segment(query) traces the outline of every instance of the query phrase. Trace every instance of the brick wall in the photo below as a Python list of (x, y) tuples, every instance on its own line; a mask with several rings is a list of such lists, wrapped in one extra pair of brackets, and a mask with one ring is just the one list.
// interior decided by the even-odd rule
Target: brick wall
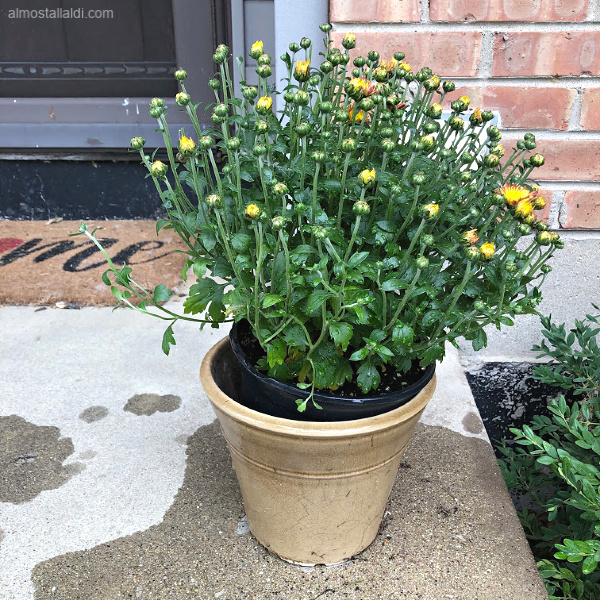
[(376, 48), (384, 57), (399, 49), (406, 53), (406, 60), (416, 68), (430, 66), (439, 74), (457, 82), (457, 92), (452, 99), (464, 93), (472, 98), (472, 106), (482, 105), (500, 112), (503, 131), (503, 142), (506, 146), (529, 130), (536, 135), (539, 151), (546, 156), (546, 164), (535, 172), (549, 203), (548, 218), (552, 228), (575, 229), (600, 229), (600, 1), (594, 0), (330, 0), (330, 19), (339, 42), (344, 32), (351, 31), (357, 35), (359, 52)]

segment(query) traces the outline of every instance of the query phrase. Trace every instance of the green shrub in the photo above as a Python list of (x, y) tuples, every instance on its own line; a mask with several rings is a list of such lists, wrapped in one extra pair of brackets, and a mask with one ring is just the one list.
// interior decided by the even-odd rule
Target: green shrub
[(508, 486), (522, 507), (518, 512), (551, 599), (595, 600), (600, 598), (600, 470), (600, 405), (599, 400), (600, 378), (600, 354), (597, 343), (598, 316), (587, 315), (585, 321), (576, 321), (575, 327), (567, 333), (565, 325), (553, 325), (549, 318), (542, 318), (544, 341), (532, 349), (540, 353), (538, 358), (552, 358), (551, 362), (534, 368), (534, 378), (583, 397), (569, 405), (563, 396), (551, 402), (548, 408), (551, 416), (537, 415), (529, 426), (511, 430), (518, 445), (515, 449), (503, 445), (500, 449), (505, 458), (500, 461), (502, 471)]

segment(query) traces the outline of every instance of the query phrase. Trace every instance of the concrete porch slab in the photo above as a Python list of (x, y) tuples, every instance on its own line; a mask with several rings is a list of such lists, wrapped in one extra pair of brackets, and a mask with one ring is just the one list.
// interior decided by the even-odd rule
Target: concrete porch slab
[(200, 333), (193, 323), (176, 326), (177, 345), (166, 358), (159, 349), (164, 324), (130, 312), (95, 309), (38, 311), (32, 307), (1, 307), (2, 357), (0, 364), (0, 595), (3, 600), (61, 599), (112, 600), (128, 598), (213, 599), (386, 599), (541, 600), (547, 597), (492, 452), (455, 350), (438, 368), (438, 388), (405, 455), (379, 536), (371, 547), (351, 561), (334, 568), (299, 569), (282, 562), (262, 548), (247, 531), (241, 499), (224, 442), (197, 377), (203, 353), (227, 332), (207, 329)]

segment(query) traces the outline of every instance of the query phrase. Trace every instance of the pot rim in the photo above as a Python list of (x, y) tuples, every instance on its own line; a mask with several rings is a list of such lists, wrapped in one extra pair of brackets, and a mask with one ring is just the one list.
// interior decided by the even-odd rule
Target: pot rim
[(209, 399), (215, 408), (225, 413), (231, 418), (257, 429), (265, 429), (287, 436), (301, 436), (313, 438), (330, 437), (343, 438), (391, 428), (424, 410), (436, 387), (436, 374), (428, 383), (413, 399), (400, 407), (376, 416), (351, 420), (322, 422), (294, 420), (271, 416), (246, 407), (234, 400), (222, 391), (215, 382), (211, 372), (211, 366), (217, 355), (221, 353), (230, 342), (227, 335), (214, 345), (204, 357), (200, 370), (200, 379)]

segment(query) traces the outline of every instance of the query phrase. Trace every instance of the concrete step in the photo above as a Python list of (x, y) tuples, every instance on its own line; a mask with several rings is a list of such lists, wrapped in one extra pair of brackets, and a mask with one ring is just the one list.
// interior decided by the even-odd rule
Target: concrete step
[(32, 307), (4, 307), (0, 309), (2, 344), (0, 369), (0, 598), (7, 600), (58, 599), (115, 600), (123, 598), (162, 599), (321, 599), (538, 600), (548, 599), (500, 473), (457, 353), (452, 347), (438, 370), (438, 388), (407, 450), (377, 539), (364, 553), (337, 567), (302, 569), (285, 564), (262, 548), (248, 532), (242, 502), (225, 444), (198, 379), (198, 369), (205, 352), (228, 330), (199, 329), (189, 322), (176, 327), (177, 344), (165, 358), (160, 347), (164, 323), (127, 311), (90, 308), (78, 310), (36, 309)]

